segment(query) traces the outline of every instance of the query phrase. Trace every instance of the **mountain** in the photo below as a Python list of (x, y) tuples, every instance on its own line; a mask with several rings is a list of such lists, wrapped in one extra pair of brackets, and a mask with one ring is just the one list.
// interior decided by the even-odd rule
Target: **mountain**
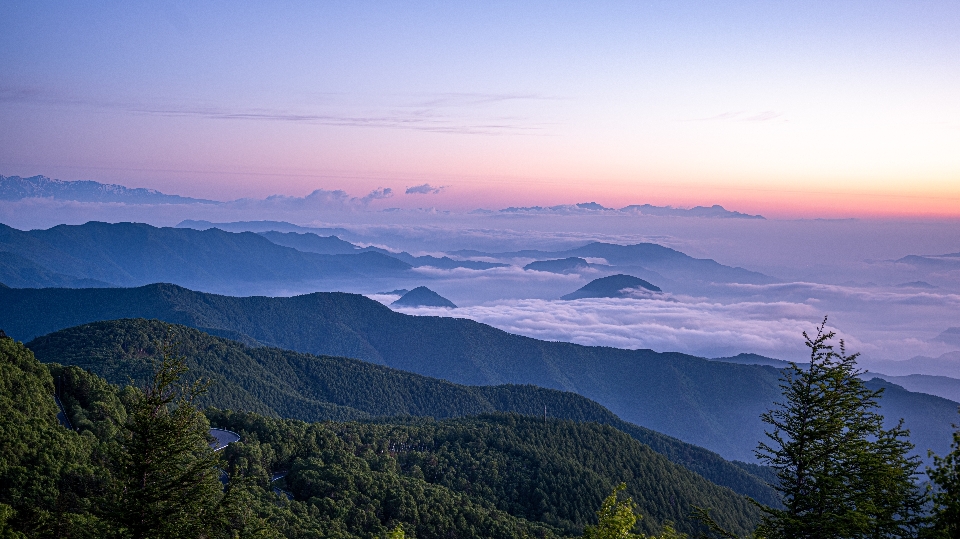
[(504, 213), (567, 214), (589, 214), (601, 212), (608, 213), (621, 213), (660, 216), (685, 217), (718, 218), (765, 219), (760, 215), (750, 215), (735, 211), (729, 211), (719, 205), (706, 206), (698, 206), (688, 209), (676, 208), (669, 206), (655, 206), (648, 204), (627, 206), (620, 209), (609, 208), (595, 202), (582, 203), (544, 207), (540, 206), (522, 207), (510, 207), (499, 210)]
[(18, 200), (37, 197), (88, 202), (116, 202), (132, 204), (217, 204), (215, 201), (164, 194), (156, 190), (140, 188), (129, 188), (114, 184), (104, 184), (93, 181), (65, 181), (53, 179), (43, 176), (36, 176), (25, 178), (17, 176), (0, 176), (0, 200)]
[(254, 348), (179, 325), (170, 326), (157, 320), (126, 319), (86, 324), (36, 338), (27, 345), (41, 362), (75, 365), (92, 372), (114, 384), (143, 384), (149, 379), (157, 352), (156, 343), (164, 340), (178, 342), (178, 352), (186, 356), (191, 375), (213, 382), (208, 392), (198, 401), (200, 405), (251, 411), (259, 414), (310, 421), (345, 420), (387, 416), (411, 416), (447, 418), (495, 412), (507, 412), (605, 424), (623, 431), (671, 460), (721, 485), (768, 504), (776, 504), (776, 494), (758, 478), (709, 451), (624, 421), (600, 405), (576, 394), (527, 385), (465, 386), (352, 359), (310, 355), (263, 346)]
[(269, 231), (258, 233), (275, 244), (297, 249), (298, 251), (332, 255), (343, 254), (355, 254), (359, 252), (360, 248), (333, 235), (327, 236), (322, 236), (312, 233), (286, 232)]
[(596, 279), (572, 293), (564, 295), (560, 299), (569, 300), (588, 298), (618, 298), (641, 297), (650, 297), (651, 293), (657, 294), (663, 292), (660, 288), (642, 279), (628, 275), (618, 274)]
[(960, 379), (944, 376), (936, 376), (920, 374), (912, 374), (904, 376), (893, 376), (876, 373), (869, 373), (867, 377), (876, 377), (897, 385), (912, 392), (923, 393), (930, 395), (934, 395), (960, 403)]
[(310, 233), (322, 236), (328, 236), (333, 235), (341, 238), (352, 233), (345, 228), (319, 228), (305, 227), (282, 221), (272, 221), (266, 220), (256, 221), (222, 222), (215, 223), (203, 220), (183, 220), (174, 227), (179, 228), (189, 228), (199, 230), (206, 230), (214, 228), (230, 232), (252, 232), (256, 233), (273, 232), (291, 232)]
[(535, 261), (528, 264), (523, 267), (524, 270), (541, 271), (555, 273), (571, 273), (580, 272), (588, 269), (592, 266), (584, 259), (579, 257), (569, 257), (562, 259)]
[[(753, 450), (765, 431), (758, 417), (780, 399), (779, 368), (725, 363), (682, 354), (588, 346), (539, 340), (511, 334), (467, 319), (405, 315), (358, 294), (318, 293), (286, 298), (232, 297), (196, 292), (168, 284), (123, 289), (0, 289), (0, 327), (16, 339), (28, 340), (53, 331), (93, 321), (126, 318), (153, 318), (203, 329), (241, 335), (259, 343), (312, 354), (351, 357), (457, 383), (472, 385), (526, 384), (574, 392), (598, 402), (623, 419), (716, 452), (729, 459), (753, 461)], [(890, 422), (903, 417), (921, 454), (931, 448), (939, 454), (947, 453), (958, 404), (938, 397), (911, 392), (878, 379), (870, 387), (888, 387), (881, 409)]]
[[(225, 232), (215, 228), (202, 231), (183, 228), (159, 228), (144, 224), (91, 222), (77, 226), (61, 225), (45, 230), (22, 231), (0, 224), (0, 251), (7, 251), (30, 261), (51, 273), (60, 274), (80, 280), (94, 280), (120, 286), (135, 286), (153, 282), (172, 282), (197, 288), (214, 289), (230, 288), (247, 283), (288, 283), (317, 281), (333, 278), (345, 279), (384, 275), (401, 276), (412, 267), (395, 258), (374, 252), (351, 254), (323, 255), (303, 252), (276, 244), (257, 234)], [(43, 282), (34, 282), (31, 286), (42, 286)]]
[(96, 287), (110, 287), (110, 283), (93, 279), (80, 278), (53, 272), (34, 262), (17, 254), (4, 251), (0, 251), (0, 281), (14, 287), (62, 287), (73, 288)]
[(893, 376), (906, 376), (912, 374), (921, 374), (935, 376), (957, 377), (960, 372), (960, 351), (952, 351), (935, 358), (923, 356), (918, 356), (905, 360), (868, 360), (863, 363), (863, 367), (867, 368), (871, 371)]
[(942, 342), (949, 345), (960, 347), (960, 327), (950, 327), (938, 335), (934, 340), (935, 341)]
[(643, 243), (631, 245), (620, 245), (601, 242), (593, 242), (577, 248), (556, 252), (532, 250), (498, 253), (492, 253), (470, 250), (455, 251), (449, 254), (467, 257), (486, 257), (496, 259), (532, 258), (541, 261), (573, 258), (588, 259), (602, 259), (610, 272), (628, 273), (663, 284), (668, 283), (687, 285), (698, 283), (723, 283), (768, 284), (778, 282), (775, 278), (738, 267), (725, 266), (711, 259), (697, 259), (676, 250), (653, 243)]
[[(245, 412), (209, 409), (207, 413), (211, 425), (240, 433), (240, 439), (219, 453), (221, 472), (232, 483), (237, 473), (245, 476), (241, 518), (273, 537), (327, 537), (331, 531), (343, 539), (380, 537), (398, 525), (424, 539), (449, 537), (511, 539), (534, 537), (549, 539), (581, 533), (605, 495), (624, 478), (645, 517), (642, 529), (655, 532), (669, 518), (682, 531), (694, 532), (700, 528), (687, 517), (693, 506), (711, 507), (724, 526), (745, 533), (756, 525), (760, 511), (741, 496), (671, 462), (648, 447), (609, 426), (501, 414), (436, 422), (431, 419), (308, 423)], [(0, 428), (4, 450), (0, 468), (0, 498), (5, 536), (112, 536), (119, 523), (112, 512), (102, 511), (103, 494), (122, 487), (115, 471), (123, 461), (116, 450), (125, 440), (124, 426), (137, 392), (131, 388), (121, 389), (76, 366), (42, 365), (24, 345), (4, 337), (0, 342)], [(177, 514), (177, 503), (165, 489), (156, 496)], [(60, 425), (56, 393), (74, 430)], [(174, 447), (175, 455), (192, 452), (190, 447)], [(242, 524), (231, 517), (222, 524)]]
[[(596, 523), (596, 512), (605, 496), (622, 480), (627, 486), (625, 493), (637, 503), (639, 531), (656, 533), (665, 521), (673, 521), (679, 531), (692, 534), (706, 530), (689, 516), (693, 507), (710, 507), (723, 526), (743, 535), (754, 529), (761, 511), (747, 500), (669, 462), (611, 426), (502, 414), (438, 421), (416, 419), (406, 422), (312, 424), (273, 420), (252, 414), (211, 412), (210, 422), (258, 442), (251, 448), (238, 447), (228, 459), (264, 478), (274, 470), (290, 470), (282, 482), (295, 500), (307, 506), (297, 512), (299, 518), (275, 519), (292, 526), (312, 517), (323, 523), (323, 530), (339, 525), (350, 530), (375, 523), (361, 537), (372, 538), (385, 536), (379, 519), (405, 519), (404, 528), (426, 538), (502, 538), (512, 516), (529, 527), (516, 531), (514, 537), (580, 537), (586, 524)], [(497, 528), (484, 530), (484, 515), (471, 515), (479, 507), (502, 511)], [(450, 523), (438, 532), (430, 529), (439, 522)], [(431, 487), (437, 493), (424, 500)]]
[(698, 206), (688, 209), (674, 208), (669, 206), (663, 207), (654, 206), (649, 204), (633, 205), (622, 208), (620, 212), (627, 212), (638, 213), (644, 215), (669, 216), (694, 217), (719, 218), (756, 219), (766, 219), (761, 215), (752, 215), (734, 211), (727, 210), (719, 205), (713, 205), (708, 207), (702, 206)]
[(418, 307), (422, 306), (456, 308), (457, 306), (452, 302), (426, 287), (420, 286), (406, 293), (391, 304), (397, 306)]
[(736, 356), (716, 358), (710, 358), (714, 361), (753, 365), (766, 365), (778, 368), (784, 368), (789, 366), (790, 362), (782, 360), (751, 353), (741, 353)]

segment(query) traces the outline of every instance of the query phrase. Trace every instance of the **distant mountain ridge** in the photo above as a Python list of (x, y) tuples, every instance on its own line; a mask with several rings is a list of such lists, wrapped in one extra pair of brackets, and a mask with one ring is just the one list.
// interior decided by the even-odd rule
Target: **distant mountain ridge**
[[(161, 228), (139, 223), (110, 223), (90, 222), (83, 225), (61, 225), (45, 230), (22, 231), (0, 224), (0, 251), (13, 253), (50, 272), (81, 280), (92, 280), (117, 286), (136, 286), (154, 282), (173, 282), (194, 288), (219, 289), (245, 283), (316, 281), (331, 278), (360, 278), (380, 275), (403, 276), (412, 266), (398, 259), (376, 252), (328, 255), (305, 252), (279, 245), (258, 234), (227, 232), (214, 228), (201, 231), (187, 228)], [(34, 282), (29, 286), (44, 286), (44, 282)]]
[(591, 258), (595, 261), (588, 266), (611, 273), (627, 273), (651, 282), (657, 282), (662, 286), (668, 283), (687, 285), (694, 283), (721, 283), (770, 284), (779, 282), (776, 278), (742, 268), (723, 265), (711, 259), (698, 259), (671, 248), (652, 243), (642, 243), (630, 245), (623, 245), (600, 242), (592, 242), (582, 246), (562, 251), (527, 250), (495, 253), (472, 250), (452, 251), (452, 255), (468, 258), (479, 257), (504, 260), (519, 259), (534, 259), (538, 261), (527, 265), (527, 269), (563, 273), (580, 264), (575, 258), (587, 262)]
[(656, 206), (648, 204), (636, 205), (631, 205), (618, 209), (605, 207), (595, 202), (586, 202), (576, 204), (549, 206), (510, 207), (498, 210), (502, 213), (571, 214), (601, 212), (635, 214), (657, 216), (716, 218), (756, 219), (766, 219), (760, 215), (751, 215), (735, 211), (726, 210), (722, 205), (698, 206), (687, 209), (668, 206)]
[(26, 178), (18, 176), (0, 176), (0, 200), (19, 200), (38, 197), (87, 202), (121, 202), (135, 204), (219, 204), (217, 201), (170, 195), (152, 189), (138, 188), (129, 188), (121, 185), (100, 183), (95, 181), (66, 181), (54, 179), (39, 175)]
[[(340, 293), (319, 293), (283, 298), (222, 296), (192, 291), (172, 285), (151, 285), (138, 288), (96, 289), (0, 289), (0, 327), (14, 338), (26, 340), (64, 328), (95, 321), (125, 318), (153, 318), (260, 343), (312, 354), (351, 357), (457, 383), (472, 385), (526, 384), (578, 393), (603, 405), (623, 419), (720, 453), (724, 458), (751, 461), (756, 443), (763, 437), (764, 427), (758, 417), (780, 398), (778, 368), (711, 361), (683, 354), (598, 347), (545, 341), (514, 335), (468, 319), (404, 315), (364, 296)], [(958, 403), (941, 398), (912, 392), (880, 380), (870, 380), (868, 387), (887, 387), (881, 406), (890, 423), (903, 416), (921, 455), (929, 448), (942, 455), (947, 452)]]

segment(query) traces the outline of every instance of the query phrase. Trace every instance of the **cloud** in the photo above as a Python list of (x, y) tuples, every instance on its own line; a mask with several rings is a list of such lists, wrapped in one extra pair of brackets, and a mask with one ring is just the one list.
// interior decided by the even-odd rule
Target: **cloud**
[(392, 188), (385, 188), (381, 187), (372, 191), (368, 194), (360, 199), (359, 199), (362, 204), (366, 205), (375, 200), (378, 200), (390, 198), (393, 196), (393, 192)]
[[(648, 298), (592, 299), (565, 301), (550, 299), (488, 299), (474, 306), (464, 300), (463, 291), (469, 284), (462, 274), (448, 274), (446, 282), (431, 284), (434, 289), (451, 288), (440, 292), (462, 307), (449, 313), (427, 308), (403, 309), (408, 314), (463, 317), (489, 324), (506, 331), (540, 339), (573, 342), (586, 345), (677, 351), (705, 357), (721, 357), (746, 352), (802, 362), (806, 353), (801, 334), (812, 329), (825, 315), (851, 351), (863, 353), (864, 360), (885, 359), (905, 359), (918, 355), (938, 355), (951, 348), (932, 339), (960, 307), (960, 294), (908, 293), (808, 283), (754, 286), (751, 295), (724, 300), (669, 293)], [(491, 270), (484, 277), (488, 280), (477, 288), (495, 288), (504, 293), (525, 285), (521, 282), (513, 283), (508, 269), (499, 273)], [(576, 288), (575, 278), (564, 282), (556, 276), (547, 281), (527, 281), (527, 291)], [(440, 272), (433, 271), (434, 278), (442, 278)]]
[[(734, 111), (730, 111), (707, 117), (693, 119), (692, 121), (723, 121), (746, 122), (765, 122), (777, 119), (783, 117), (783, 113), (770, 110), (758, 112)], [(787, 121), (786, 118), (780, 121)]]
[[(570, 301), (529, 299), (523, 300), (501, 300), (480, 305), (463, 307), (446, 313), (430, 308), (396, 309), (407, 314), (462, 317), (489, 324), (506, 331), (544, 340), (574, 342), (583, 345), (684, 352), (707, 357), (716, 357), (752, 352), (782, 357), (791, 351), (803, 352), (802, 331), (811, 329), (821, 315), (817, 309), (809, 305), (789, 303), (745, 303), (723, 304), (669, 296), (662, 299), (589, 299)], [(857, 339), (844, 335), (851, 344), (858, 343)]]
[(427, 183), (423, 183), (425, 184), (409, 187), (405, 190), (405, 194), (409, 195), (412, 194), (440, 194), (448, 186), (440, 186), (434, 187)]
[(398, 101), (397, 96), (379, 96), (378, 102), (361, 104), (345, 102), (340, 95), (327, 95), (328, 100), (305, 110), (261, 108), (234, 108), (203, 103), (145, 102), (101, 99), (72, 95), (61, 89), (46, 89), (37, 87), (8, 85), (0, 87), (0, 102), (30, 103), (127, 112), (132, 114), (224, 120), (286, 122), (343, 127), (400, 129), (452, 134), (472, 134), (493, 135), (506, 133), (519, 134), (523, 133), (538, 134), (549, 126), (531, 119), (477, 111), (479, 107), (520, 100), (538, 100), (549, 99), (530, 94), (430, 94)]

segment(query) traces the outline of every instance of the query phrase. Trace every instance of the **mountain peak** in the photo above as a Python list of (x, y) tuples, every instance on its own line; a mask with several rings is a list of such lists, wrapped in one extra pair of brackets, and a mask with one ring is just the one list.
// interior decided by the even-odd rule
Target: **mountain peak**
[(576, 291), (561, 297), (561, 299), (570, 300), (588, 298), (620, 298), (633, 297), (639, 294), (662, 293), (660, 288), (642, 279), (633, 276), (622, 274), (618, 274), (596, 279)]
[(435, 292), (424, 286), (420, 286), (407, 292), (400, 298), (392, 303), (392, 305), (400, 306), (415, 307), (423, 306), (457, 308), (455, 304)]

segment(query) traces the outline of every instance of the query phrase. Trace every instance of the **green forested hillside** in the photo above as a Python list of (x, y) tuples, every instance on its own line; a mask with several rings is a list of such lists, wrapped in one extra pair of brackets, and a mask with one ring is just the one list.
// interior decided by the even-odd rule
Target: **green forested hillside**
[[(211, 424), (238, 432), (244, 441), (226, 449), (226, 458), (264, 481), (275, 470), (290, 470), (282, 486), (324, 515), (329, 513), (327, 497), (352, 500), (354, 508), (346, 518), (370, 523), (374, 514), (383, 519), (425, 514), (406, 491), (406, 481), (417, 480), (456, 492), (466, 492), (481, 506), (490, 507), (533, 522), (541, 523), (562, 534), (580, 534), (584, 525), (594, 522), (596, 508), (617, 483), (625, 481), (644, 518), (640, 527), (654, 533), (666, 520), (674, 521), (682, 532), (700, 529), (689, 517), (691, 506), (712, 507), (729, 529), (745, 532), (754, 526), (759, 510), (746, 500), (676, 465), (611, 426), (510, 415), (494, 415), (441, 421), (413, 420), (406, 423), (336, 423), (308, 424), (296, 421), (270, 419), (251, 414), (210, 411)], [(357, 469), (370, 476), (358, 481)]]
[[(0, 289), (0, 327), (16, 338), (27, 340), (53, 331), (92, 321), (134, 317), (155, 318), (305, 353), (351, 357), (458, 383), (479, 385), (526, 384), (574, 392), (599, 402), (625, 420), (712, 450), (730, 459), (753, 460), (753, 449), (764, 434), (759, 417), (779, 396), (778, 370), (772, 367), (723, 363), (682, 354), (585, 346), (539, 340), (510, 334), (481, 323), (462, 319), (403, 315), (363, 296), (339, 293), (318, 293), (286, 298), (248, 297), (240, 298), (195, 292), (171, 285), (160, 284), (131, 289)], [(947, 453), (949, 436), (957, 403), (931, 396), (905, 392), (889, 386), (899, 397), (882, 399), (883, 413), (891, 423), (903, 417), (921, 456), (930, 448), (939, 454)]]
[(214, 382), (199, 402), (203, 405), (308, 421), (361, 419), (379, 416), (422, 416), (449, 418), (492, 412), (509, 412), (612, 425), (683, 466), (715, 482), (769, 505), (778, 503), (774, 492), (755, 476), (714, 453), (624, 421), (596, 403), (576, 394), (527, 385), (465, 386), (347, 358), (310, 355), (266, 347), (252, 348), (189, 328), (153, 320), (127, 319), (86, 324), (39, 337), (27, 344), (42, 362), (81, 366), (119, 386), (131, 381), (140, 386), (150, 377), (159, 341), (179, 342), (178, 350), (185, 355), (192, 375)]
[[(657, 530), (666, 519), (674, 519), (681, 530), (693, 531), (699, 526), (686, 518), (691, 504), (713, 508), (718, 519), (731, 530), (748, 531), (757, 522), (758, 510), (742, 497), (676, 465), (615, 429), (595, 424), (507, 415), (440, 421), (425, 420), (385, 423), (304, 422), (271, 418), (251, 413), (209, 410), (211, 424), (239, 432), (243, 439), (220, 453), (231, 482), (248, 491), (242, 510), (224, 525), (248, 531), (251, 519), (259, 521), (260, 534), (272, 530), (286, 537), (375, 538), (401, 523), (410, 537), (426, 539), (452, 537), (481, 538), (553, 537), (581, 531), (613, 484), (626, 480), (646, 517), (641, 523), (645, 530)], [(0, 341), (0, 531), (25, 533), (29, 537), (105, 537), (123, 530), (110, 509), (109, 493), (116, 491), (115, 458), (120, 429), (137, 394), (130, 388), (122, 390), (75, 366), (41, 365), (26, 347), (7, 338)], [(58, 425), (53, 395), (55, 382), (76, 432)], [(289, 472), (281, 481), (269, 482), (272, 472)], [(272, 487), (282, 487), (289, 495), (277, 495)]]

